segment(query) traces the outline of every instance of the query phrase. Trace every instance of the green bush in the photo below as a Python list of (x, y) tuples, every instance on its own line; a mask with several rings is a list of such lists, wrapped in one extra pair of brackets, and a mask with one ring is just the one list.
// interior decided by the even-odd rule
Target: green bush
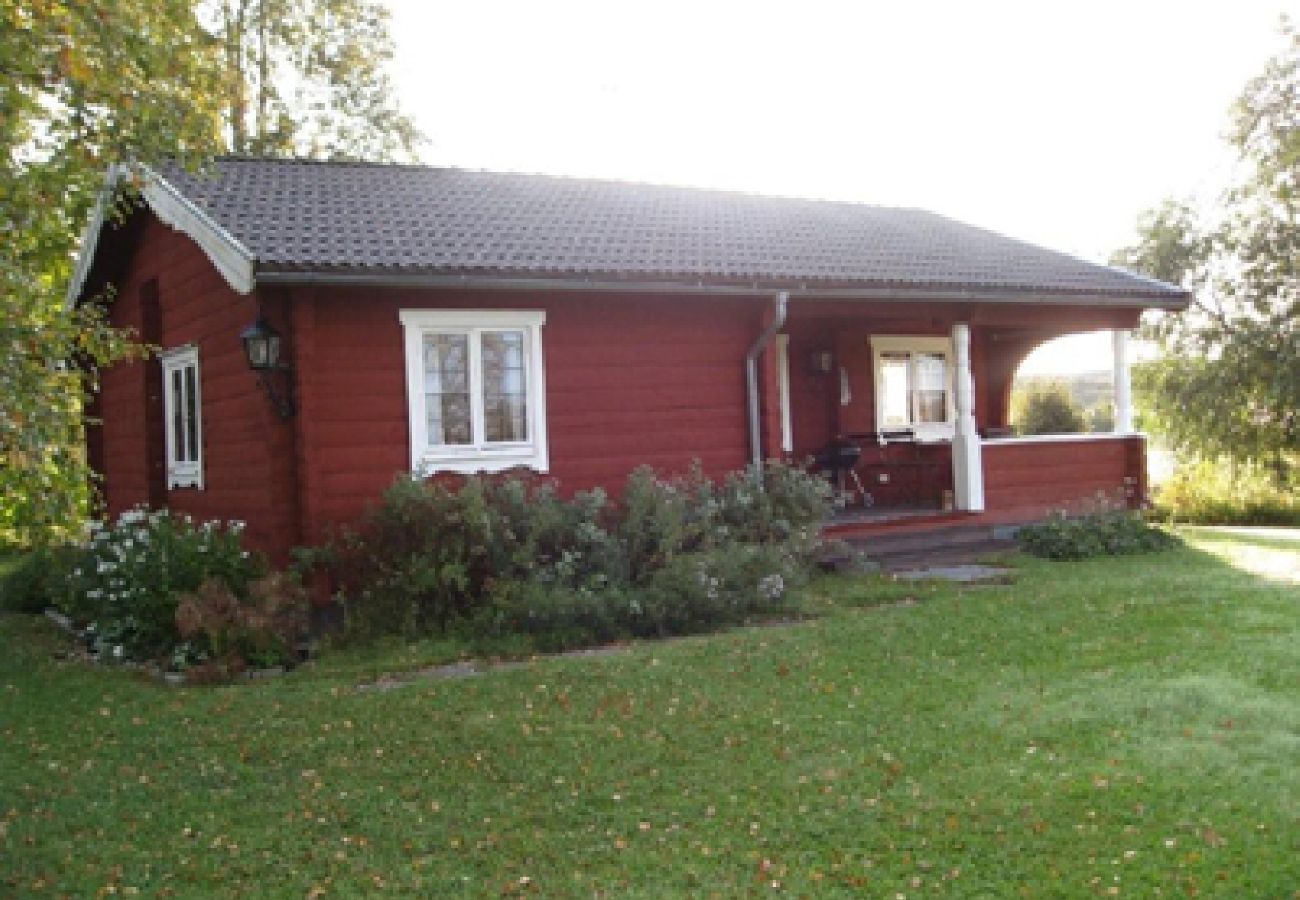
[[(343, 531), (324, 547), (304, 554), (305, 562), (328, 573), (344, 611), (346, 635), (362, 638), (394, 633), (411, 637), (452, 628), (545, 635), (548, 642), (567, 645), (628, 635), (679, 633), (759, 611), (751, 602), (758, 580), (777, 575), (787, 584), (809, 560), (820, 525), (829, 511), (830, 491), (825, 479), (774, 463), (761, 474), (736, 473), (718, 486), (695, 466), (684, 476), (661, 478), (644, 466), (630, 474), (618, 504), (598, 490), (563, 499), (552, 482), (515, 476), (465, 479), (459, 486), (400, 478), (356, 528)], [(703, 566), (724, 584), (719, 597), (680, 573)], [(785, 561), (776, 566), (769, 547), (779, 547)]]
[(241, 548), (242, 523), (195, 522), (188, 516), (138, 508), (126, 511), (113, 524), (92, 524), (87, 541), (68, 570), (57, 605), (86, 630), (87, 640), (96, 652), (107, 658), (142, 661), (171, 657), (181, 640), (176, 630), (176, 611), (181, 595), (198, 590), (205, 581), (216, 580), (241, 597), (246, 595), (249, 583), (263, 571), (264, 563)]
[(1018, 539), (1023, 549), (1032, 555), (1055, 560), (1077, 560), (1102, 556), (1152, 552), (1167, 549), (1179, 543), (1175, 537), (1145, 521), (1139, 513), (1125, 510), (1111, 510), (1073, 518), (1061, 514), (1043, 523), (1021, 527), (1018, 533)]
[(1017, 434), (1024, 435), (1063, 434), (1082, 433), (1085, 429), (1084, 413), (1072, 397), (1068, 387), (1062, 382), (1030, 383), (1027, 387), (1016, 387), (1011, 398), (1011, 420)]
[(602, 587), (625, 576), (625, 553), (601, 522), (609, 506), (603, 492), (581, 493), (568, 502), (561, 500), (552, 482), (511, 479), (468, 478), (459, 488), (402, 476), (385, 493), (380, 504), (368, 511), (357, 528), (344, 530), (322, 549), (304, 554), (306, 565), (324, 570), (331, 578), (344, 611), (345, 631), (358, 638), (392, 633), (413, 636), (446, 629), (451, 623), (479, 614), (498, 582), (527, 581), (576, 587)]
[(79, 556), (79, 549), (65, 547), (47, 547), (30, 550), (15, 557), (0, 579), (0, 610), (25, 613), (40, 613), (50, 607), (57, 605), (64, 595), (64, 580), (73, 563)]
[(1193, 524), (1300, 525), (1300, 478), (1296, 477), (1297, 466), (1293, 465), (1285, 476), (1280, 476), (1275, 468), (1256, 464), (1237, 464), (1224, 460), (1198, 460), (1181, 465), (1170, 479), (1156, 488), (1153, 500), (1158, 514), (1166, 519)]
[(532, 581), (499, 582), (487, 608), (466, 627), (473, 637), (496, 637), (513, 634), (528, 635), (537, 650), (552, 651), (635, 637), (664, 637), (698, 632), (758, 616), (779, 614), (791, 610), (791, 591), (806, 579), (806, 569), (800, 556), (785, 545), (732, 545), (724, 549), (678, 554), (640, 585), (613, 585), (596, 590)]

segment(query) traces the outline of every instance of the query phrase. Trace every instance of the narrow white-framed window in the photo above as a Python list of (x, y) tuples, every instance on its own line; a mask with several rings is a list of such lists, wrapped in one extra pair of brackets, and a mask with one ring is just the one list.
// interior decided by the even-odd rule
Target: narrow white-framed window
[(166, 467), (168, 488), (203, 488), (201, 383), (198, 346), (187, 345), (166, 351), (161, 356), (164, 406)]
[(955, 424), (951, 343), (948, 338), (925, 336), (872, 336), (871, 343), (873, 352), (875, 400), (877, 430), (882, 433), (908, 431), (921, 440), (951, 440)]
[(427, 474), (442, 471), (466, 473), (499, 471), (521, 465), (542, 472), (549, 470), (541, 332), (547, 313), (533, 310), (402, 310), (399, 314), (404, 331), (411, 467), (414, 472)]
[(778, 393), (781, 430), (781, 450), (786, 453), (793, 453), (793, 443), (791, 397), (789, 353), (789, 334), (777, 334)]

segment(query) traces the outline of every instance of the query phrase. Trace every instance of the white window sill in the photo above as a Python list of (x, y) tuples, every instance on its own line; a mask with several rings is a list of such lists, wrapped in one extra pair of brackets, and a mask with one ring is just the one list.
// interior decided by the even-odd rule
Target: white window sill
[(417, 474), (425, 476), (441, 473), (468, 474), (494, 473), (516, 468), (528, 468), (543, 474), (549, 471), (548, 461), (544, 455), (531, 450), (526, 452), (458, 454), (454, 455), (432, 454), (421, 456), (414, 469)]

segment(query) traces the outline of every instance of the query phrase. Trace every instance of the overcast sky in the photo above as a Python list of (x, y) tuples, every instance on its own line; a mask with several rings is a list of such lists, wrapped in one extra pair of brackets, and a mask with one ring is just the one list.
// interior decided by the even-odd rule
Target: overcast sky
[(864, 2), (694, 2), (391, 0), (398, 54), (394, 71), (404, 105), (430, 139), (423, 156), (428, 163), (661, 182), (920, 207), (1097, 261), (1131, 239), (1137, 214), (1170, 195), (1212, 197), (1232, 173), (1232, 155), (1221, 141), (1231, 101), (1281, 46), (1276, 25), (1292, 4), (1273, 0), (984, 3)]

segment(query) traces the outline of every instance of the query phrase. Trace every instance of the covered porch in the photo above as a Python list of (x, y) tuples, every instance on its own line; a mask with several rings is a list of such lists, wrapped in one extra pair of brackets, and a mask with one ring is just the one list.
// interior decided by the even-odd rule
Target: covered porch
[[(797, 298), (789, 302), (763, 362), (762, 438), (766, 456), (813, 462), (835, 482), (847, 502), (830, 530), (916, 529), (954, 521), (1022, 522), (1040, 519), (1055, 510), (1141, 505), (1146, 495), (1145, 438), (1133, 432), (1129, 379), (1128, 338), (1142, 311), (1131, 305), (1040, 303), (976, 303)], [(1113, 333), (1111, 358), (1096, 360), (1096, 367), (1114, 370), (1114, 433), (1013, 437), (1010, 426), (1010, 394), (1017, 369), (1031, 351), (1055, 337), (1104, 329)]]

